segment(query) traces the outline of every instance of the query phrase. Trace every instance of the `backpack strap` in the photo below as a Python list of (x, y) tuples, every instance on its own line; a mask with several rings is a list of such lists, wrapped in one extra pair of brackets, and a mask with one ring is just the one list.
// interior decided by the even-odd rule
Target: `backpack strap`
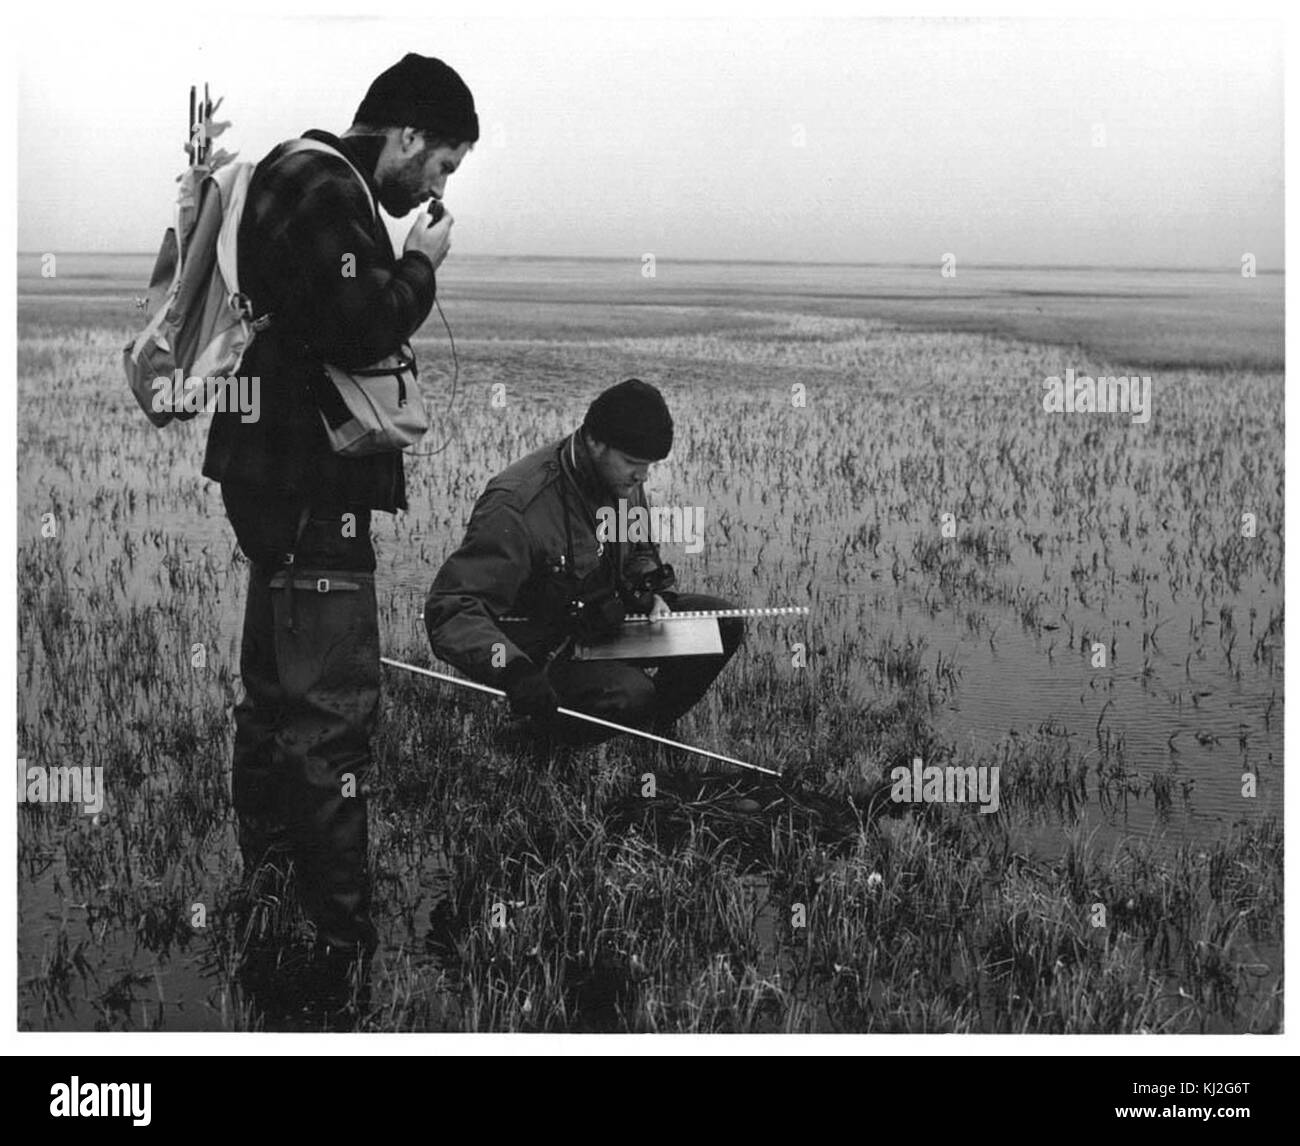
[(368, 183), (360, 171), (342, 151), (330, 145), (318, 140), (307, 138), (299, 138), (290, 142), (284, 154), (309, 150), (321, 151), (332, 154), (343, 160), (356, 176), (362, 187), (370, 204), (372, 215), (377, 215), (377, 207)]
[(238, 277), (237, 251), (239, 223), (242, 217), (248, 190), (255, 164), (249, 163), (231, 163), (209, 176), (208, 181), (215, 185), (207, 191), (219, 197), (223, 219), (217, 242), (216, 253), (218, 268), (227, 288), (229, 305), (241, 315), (254, 331), (261, 331), (270, 324), (272, 317), (270, 313), (255, 317), (252, 302), (241, 290)]

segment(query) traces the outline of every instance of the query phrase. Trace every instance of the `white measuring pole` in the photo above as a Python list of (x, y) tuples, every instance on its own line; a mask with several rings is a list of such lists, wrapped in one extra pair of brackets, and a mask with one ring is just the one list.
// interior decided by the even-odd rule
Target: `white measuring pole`
[[(560, 714), (642, 738), (747, 769), (779, 777), (779, 772), (669, 739), (637, 728), (626, 726), (588, 714), (558, 706), (556, 710)], [(466, 679), (381, 656), (380, 661), (387, 665), (499, 697), (507, 695), (503, 690)]]

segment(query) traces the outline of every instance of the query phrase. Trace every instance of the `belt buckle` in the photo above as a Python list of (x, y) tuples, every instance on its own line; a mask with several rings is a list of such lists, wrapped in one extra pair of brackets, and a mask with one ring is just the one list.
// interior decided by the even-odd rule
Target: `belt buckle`
[(328, 578), (319, 578), (316, 582), (316, 592), (324, 594), (330, 592), (330, 582)]

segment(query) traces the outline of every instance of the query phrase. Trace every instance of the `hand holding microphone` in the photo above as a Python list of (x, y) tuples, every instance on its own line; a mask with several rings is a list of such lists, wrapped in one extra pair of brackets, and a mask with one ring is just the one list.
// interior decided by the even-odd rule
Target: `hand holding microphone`
[(427, 215), (416, 220), (409, 232), (404, 245), (404, 251), (418, 250), (427, 256), (436, 270), (450, 251), (450, 232), (454, 220), (440, 199), (436, 198), (430, 201)]

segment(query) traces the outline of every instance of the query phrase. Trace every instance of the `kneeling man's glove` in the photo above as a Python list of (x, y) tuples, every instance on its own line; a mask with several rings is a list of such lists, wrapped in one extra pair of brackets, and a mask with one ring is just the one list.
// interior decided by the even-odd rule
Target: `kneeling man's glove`
[(502, 685), (510, 702), (514, 714), (536, 717), (545, 717), (554, 713), (559, 704), (559, 699), (546, 676), (530, 661), (521, 658), (508, 666), (502, 677)]

